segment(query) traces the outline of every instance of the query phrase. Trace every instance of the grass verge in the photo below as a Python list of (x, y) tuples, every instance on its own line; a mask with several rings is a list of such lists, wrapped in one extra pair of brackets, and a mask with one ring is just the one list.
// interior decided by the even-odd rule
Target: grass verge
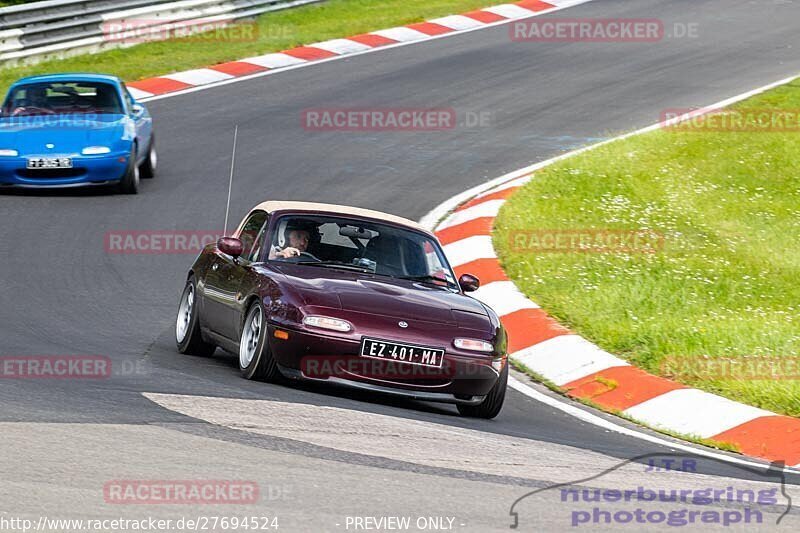
[(334, 38), (340, 38), (452, 14), (456, 14), (499, 3), (491, 0), (330, 0), (326, 2), (261, 15), (255, 22), (257, 26), (253, 39), (229, 38), (223, 39), (193, 37), (141, 44), (128, 48), (23, 66), (0, 69), (0, 90), (4, 93), (12, 82), (23, 76), (59, 72), (99, 72), (117, 75), (127, 81), (131, 81), (196, 68), (287, 49), (297, 46)]
[[(505, 204), (496, 221), (494, 243), (504, 268), (521, 290), (564, 324), (609, 351), (646, 370), (731, 399), (794, 416), (800, 416), (800, 164), (800, 129), (786, 131), (750, 126), (746, 132), (711, 128), (710, 124), (692, 129), (662, 130), (611, 143), (543, 169)], [(728, 111), (746, 118), (756, 111), (799, 113), (800, 84), (798, 80), (738, 104)], [(617, 247), (607, 236), (644, 231), (663, 236), (662, 247)], [(574, 246), (574, 235), (591, 235), (583, 246)], [(556, 237), (566, 245), (553, 252)]]

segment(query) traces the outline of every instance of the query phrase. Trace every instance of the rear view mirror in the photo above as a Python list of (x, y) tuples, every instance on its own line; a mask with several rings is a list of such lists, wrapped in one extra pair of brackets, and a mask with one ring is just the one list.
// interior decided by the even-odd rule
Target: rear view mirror
[(237, 238), (231, 237), (221, 237), (217, 243), (217, 248), (223, 253), (231, 256), (237, 258), (243, 253), (243, 242)]
[(368, 240), (374, 237), (375, 233), (371, 230), (365, 228), (353, 226), (342, 226), (339, 230), (339, 235), (350, 238)]
[(458, 283), (460, 287), (463, 292), (473, 292), (477, 290), (480, 286), (480, 281), (477, 277), (470, 274), (464, 274), (459, 277)]

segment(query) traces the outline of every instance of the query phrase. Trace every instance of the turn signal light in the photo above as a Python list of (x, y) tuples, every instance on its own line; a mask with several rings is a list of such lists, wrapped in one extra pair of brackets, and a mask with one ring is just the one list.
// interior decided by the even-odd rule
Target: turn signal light
[(275, 336), (273, 337), (283, 340), (288, 340), (289, 338), (289, 333), (285, 331), (281, 330), (275, 330), (273, 335)]
[(456, 338), (454, 341), (454, 345), (460, 349), (472, 351), (487, 352), (491, 352), (495, 349), (492, 344), (486, 341), (474, 339), (462, 338)]
[(303, 320), (304, 325), (342, 332), (348, 332), (353, 329), (352, 325), (347, 321), (335, 318), (323, 316), (310, 315), (305, 317)]

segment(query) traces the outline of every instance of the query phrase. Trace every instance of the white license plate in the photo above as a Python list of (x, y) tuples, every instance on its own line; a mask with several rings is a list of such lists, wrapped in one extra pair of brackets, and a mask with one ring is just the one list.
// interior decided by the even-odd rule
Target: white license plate
[(73, 168), (73, 163), (71, 158), (29, 158), (27, 161), (27, 169), (48, 169), (69, 168)]
[(403, 362), (429, 367), (441, 368), (445, 352), (443, 349), (431, 347), (408, 344), (369, 338), (366, 337), (362, 339), (361, 352), (362, 357), (366, 357)]

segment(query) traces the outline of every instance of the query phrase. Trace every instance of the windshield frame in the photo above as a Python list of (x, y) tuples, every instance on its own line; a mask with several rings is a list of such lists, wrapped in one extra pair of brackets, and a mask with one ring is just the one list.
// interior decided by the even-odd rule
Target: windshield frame
[(287, 218), (323, 218), (328, 222), (361, 223), (378, 226), (384, 226), (392, 229), (411, 233), (430, 241), (440, 263), (445, 271), (445, 277), (450, 279), (442, 279), (446, 284), (438, 284), (431, 281), (417, 281), (399, 276), (356, 269), (357, 265), (342, 264), (346, 268), (338, 268), (339, 271), (346, 271), (365, 276), (375, 276), (413, 283), (420, 283), (445, 289), (461, 292), (457, 276), (447, 258), (441, 245), (433, 234), (411, 227), (384, 220), (347, 214), (310, 211), (276, 211), (271, 213), (267, 231), (263, 237), (266, 241), (262, 243), (259, 261), (271, 264), (284, 265), (296, 265), (311, 268), (328, 268), (336, 270), (336, 265), (313, 266), (292, 261), (287, 261), (279, 259), (269, 259), (269, 251), (272, 245), (273, 237), (278, 229), (281, 221)]
[[(128, 115), (126, 102), (124, 96), (120, 94), (120, 89), (118, 85), (110, 81), (102, 80), (89, 80), (67, 79), (66, 80), (34, 81), (18, 83), (10, 87), (0, 107), (0, 118), (40, 117), (74, 115)], [(112, 111), (103, 110), (95, 106), (87, 109), (80, 109), (73, 106), (69, 109), (60, 110), (49, 108), (42, 108), (53, 112), (51, 113), (28, 113), (17, 115), (13, 114), (14, 110), (24, 106), (12, 107), (14, 94), (20, 90), (25, 90), (35, 87), (42, 87), (47, 88), (55, 86), (72, 84), (89, 87), (105, 86), (112, 90), (116, 100), (116, 110)]]

